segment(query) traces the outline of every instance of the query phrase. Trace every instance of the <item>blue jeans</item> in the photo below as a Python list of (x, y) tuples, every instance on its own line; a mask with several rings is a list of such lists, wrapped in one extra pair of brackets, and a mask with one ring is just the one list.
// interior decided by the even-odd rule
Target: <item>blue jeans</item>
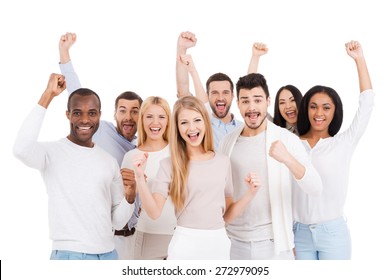
[(115, 249), (113, 251), (105, 253), (99, 254), (90, 254), (71, 251), (63, 250), (53, 250), (51, 254), (50, 260), (116, 260), (118, 259), (118, 255)]
[(296, 222), (293, 227), (294, 235), (296, 258), (298, 260), (346, 260), (351, 259), (351, 241), (348, 227), (346, 222), (343, 217), (342, 217), (320, 224), (309, 224), (309, 225)]

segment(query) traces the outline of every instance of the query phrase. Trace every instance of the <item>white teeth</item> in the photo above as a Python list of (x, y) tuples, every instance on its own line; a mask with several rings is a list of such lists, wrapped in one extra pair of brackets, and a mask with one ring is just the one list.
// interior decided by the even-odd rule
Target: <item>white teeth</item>
[(151, 130), (157, 132), (161, 130), (160, 128), (151, 128)]
[(190, 137), (195, 136), (199, 133), (190, 133), (188, 134)]
[(89, 126), (87, 127), (79, 127), (79, 130), (88, 130), (92, 127)]
[(224, 106), (226, 104), (222, 103), (218, 103), (215, 105), (220, 106)]

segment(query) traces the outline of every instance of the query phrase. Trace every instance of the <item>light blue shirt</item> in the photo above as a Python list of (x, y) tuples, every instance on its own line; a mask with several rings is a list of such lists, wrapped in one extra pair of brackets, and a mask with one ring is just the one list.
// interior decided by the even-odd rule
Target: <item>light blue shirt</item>
[[(113, 123), (104, 120), (100, 120), (98, 129), (93, 137), (93, 142), (102, 148), (117, 160), (119, 166), (121, 166), (123, 158), (127, 151), (134, 149), (136, 146), (136, 136), (131, 142), (119, 133)], [(67, 86), (68, 94), (72, 93), (75, 89), (81, 88), (81, 84), (79, 80), (78, 76), (74, 70), (71, 60), (67, 63), (63, 64), (59, 64), (61, 72), (65, 77)], [(134, 207), (134, 211), (128, 223), (130, 229), (136, 225), (139, 217), (140, 200), (137, 194), (135, 201)]]
[(209, 102), (205, 103), (206, 108), (209, 113), (212, 125), (213, 132), (214, 146), (215, 151), (219, 150), (218, 149), (219, 144), (223, 137), (228, 134), (234, 130), (242, 124), (242, 122), (238, 120), (235, 119), (233, 114), (231, 114), (232, 118), (231, 122), (225, 123), (220, 120), (220, 119), (216, 118), (212, 115), (212, 111)]

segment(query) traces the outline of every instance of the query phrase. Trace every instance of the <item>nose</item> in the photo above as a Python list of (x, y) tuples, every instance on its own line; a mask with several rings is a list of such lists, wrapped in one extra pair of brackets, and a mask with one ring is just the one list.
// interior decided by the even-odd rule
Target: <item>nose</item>
[(190, 122), (189, 125), (188, 129), (191, 131), (195, 129), (196, 127), (196, 126), (195, 122)]
[(81, 122), (84, 123), (88, 123), (90, 120), (89, 114), (87, 113), (83, 113), (85, 114), (82, 114), (81, 118)]

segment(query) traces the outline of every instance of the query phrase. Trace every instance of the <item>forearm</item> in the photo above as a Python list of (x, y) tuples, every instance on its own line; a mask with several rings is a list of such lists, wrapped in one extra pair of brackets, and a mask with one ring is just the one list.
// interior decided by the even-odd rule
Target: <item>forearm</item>
[(195, 93), (196, 97), (202, 101), (204, 103), (208, 102), (208, 96), (205, 90), (202, 85), (199, 75), (196, 69), (190, 72), (194, 85)]
[(241, 215), (246, 207), (252, 199), (254, 197), (253, 196), (248, 189), (243, 197), (237, 201), (235, 202), (231, 201), (223, 216), (225, 223), (229, 223), (231, 222), (240, 215)]
[(145, 210), (149, 217), (154, 220), (158, 219), (160, 216), (162, 211), (162, 207), (159, 207), (153, 195), (149, 189), (146, 182), (144, 177), (137, 177), (136, 175), (137, 188), (142, 205), (142, 209)]
[(372, 86), (370, 77), (364, 56), (360, 58), (356, 59), (355, 63), (356, 63), (358, 74), (359, 82), (360, 92), (362, 92), (368, 89), (372, 89)]
[(122, 229), (127, 223), (129, 220), (134, 210), (134, 204), (130, 204), (124, 197), (120, 204), (113, 208), (112, 213), (112, 224), (115, 229), (118, 230)]
[(189, 76), (186, 67), (182, 64), (180, 56), (186, 54), (186, 49), (184, 48), (179, 47), (177, 48), (176, 63), (176, 77), (177, 93), (177, 97), (179, 98), (185, 96), (190, 95), (189, 86)]
[(61, 72), (65, 77), (68, 93), (69, 94), (78, 89), (81, 88), (81, 84), (78, 76), (73, 67), (72, 61), (70, 61), (64, 64), (60, 63), (59, 65)]
[(303, 165), (291, 155), (289, 155), (283, 162), (293, 175), (294, 176), (296, 180), (298, 180), (302, 179), (305, 174), (306, 169), (304, 165)]
[(258, 71), (259, 60), (260, 56), (258, 56), (252, 55), (249, 65), (248, 70), (248, 74), (255, 73), (259, 72)]

